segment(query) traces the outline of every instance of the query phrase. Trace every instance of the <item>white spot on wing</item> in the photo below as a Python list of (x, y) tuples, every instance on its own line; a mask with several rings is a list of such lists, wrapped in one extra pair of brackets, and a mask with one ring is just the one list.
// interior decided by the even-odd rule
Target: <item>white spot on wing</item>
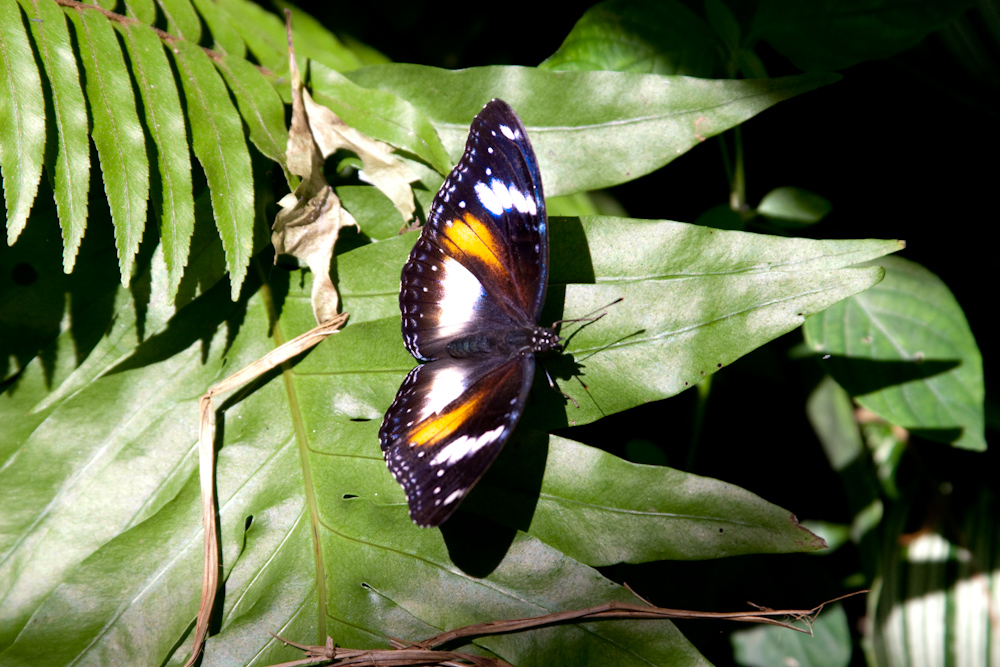
[(537, 207), (534, 198), (530, 195), (519, 190), (514, 184), (509, 185), (509, 192), (514, 206), (519, 212), (533, 215), (537, 214)]
[(475, 191), (480, 202), (484, 208), (494, 215), (498, 216), (502, 214), (504, 208), (494, 191), (482, 181), (475, 184)]
[(481, 204), (490, 212), (495, 215), (501, 215), (504, 210), (510, 210), (515, 207), (519, 212), (533, 215), (537, 215), (537, 206), (534, 196), (530, 193), (523, 192), (513, 183), (506, 184), (500, 179), (494, 178), (487, 184), (480, 182), (475, 185), (475, 190)]
[(507, 426), (501, 425), (476, 437), (462, 436), (441, 449), (429, 463), (433, 466), (442, 465), (451, 465), (460, 460), (473, 454), (484, 447), (498, 440), (502, 435)]
[(451, 366), (444, 366), (431, 375), (430, 387), (426, 394), (427, 399), (420, 412), (420, 419), (425, 419), (440, 412), (461, 395), (467, 388), (466, 377), (459, 368)]
[(515, 134), (508, 126), (501, 124), (499, 127), (504, 136), (511, 140), (515, 140)]
[(490, 185), (493, 192), (504, 210), (509, 210), (514, 206), (510, 191), (501, 179), (492, 179)]
[[(440, 279), (442, 297), (438, 305), (440, 314), (438, 324), (439, 334), (445, 337), (456, 335), (460, 329), (471, 320), (480, 302), (485, 296), (485, 292), (479, 280), (465, 267), (456, 260), (446, 256), (441, 264), (443, 274)], [(456, 329), (449, 332), (450, 326)]]

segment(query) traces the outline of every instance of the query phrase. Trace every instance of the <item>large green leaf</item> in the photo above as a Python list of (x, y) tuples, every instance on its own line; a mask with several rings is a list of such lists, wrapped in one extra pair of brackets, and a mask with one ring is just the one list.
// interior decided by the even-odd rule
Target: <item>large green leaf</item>
[[(589, 422), (608, 414), (681, 392), (760, 345), (800, 325), (806, 317), (879, 281), (880, 269), (845, 267), (901, 248), (897, 241), (812, 241), (715, 230), (679, 222), (598, 218), (552, 219), (552, 273), (544, 321), (584, 316), (620, 297), (625, 301), (611, 307), (603, 318), (582, 328), (573, 338), (565, 356), (546, 365), (562, 382), (561, 389), (578, 401), (580, 408), (566, 408), (548, 391), (535, 398), (546, 405), (544, 424), (532, 424), (546, 429)], [(398, 315), (398, 273), (384, 267), (402, 265), (416, 234), (358, 250), (340, 259), (341, 291), (345, 309), (357, 320)], [(398, 367), (399, 380), (408, 367)]]
[(886, 279), (875, 289), (852, 298), (809, 320), (804, 329), (807, 341), (817, 353), (832, 356), (824, 362), (831, 375), (854, 396), (856, 401), (890, 422), (919, 432), (926, 437), (967, 449), (984, 450), (984, 394), (982, 356), (960, 306), (945, 284), (934, 274), (917, 264), (900, 258), (886, 258), (877, 262), (886, 268)]
[[(284, 374), (273, 374), (221, 404), (218, 479), (225, 591), (220, 632), (210, 640), (206, 655), (215, 663), (267, 662), (295, 657), (268, 632), (315, 644), (330, 634), (339, 646), (388, 646), (388, 636), (414, 639), (469, 622), (534, 614), (630, 597), (584, 563), (816, 548), (815, 538), (795, 525), (789, 513), (731, 486), (664, 469), (628, 464), (568, 441), (522, 432), (460, 513), (441, 530), (419, 530), (410, 522), (401, 490), (384, 467), (375, 436), (382, 416), (412, 360), (401, 345), (397, 314), (350, 325)], [(12, 509), (2, 515), (0, 551), (0, 643), (4, 665), (181, 661), (197, 604), (201, 546), (195, 451), (197, 398), (210, 384), (310, 326), (309, 281), (273, 271), (265, 284), (248, 279), (239, 302), (231, 304), (224, 281), (178, 310), (165, 296), (166, 266), (154, 253), (146, 280), (153, 288), (146, 301), (120, 288), (104, 292), (117, 304), (82, 320), (107, 334), (81, 364), (73, 363), (74, 330), (65, 329), (45, 355), (57, 361), (48, 375), (39, 358), (29, 364), (0, 400), (0, 420), (16, 425), (0, 451), (0, 502)], [(551, 307), (564, 310), (594, 289), (626, 294), (601, 322), (626, 321), (573, 338), (570, 353), (594, 346), (588, 365), (595, 363), (644, 309), (647, 329), (672, 311), (672, 302), (629, 304), (661, 284), (698, 282), (698, 271), (727, 267), (762, 304), (775, 298), (786, 281), (760, 282), (758, 275), (774, 274), (830, 295), (842, 274), (847, 293), (878, 277), (878, 269), (834, 268), (895, 249), (894, 242), (821, 242), (723, 234), (676, 223), (599, 219), (558, 222), (553, 233), (553, 262), (561, 281), (605, 279), (602, 284), (571, 284)], [(516, 663), (605, 664), (694, 664), (701, 659), (669, 623), (644, 621), (570, 626), (476, 641), (475, 646)], [(623, 409), (665, 392), (645, 369), (668, 367), (652, 336), (640, 354), (622, 355), (607, 380), (631, 389), (604, 409)], [(354, 284), (383, 273), (378, 282), (392, 283), (412, 236), (373, 245), (387, 257), (380, 262), (341, 262), (341, 277)], [(526, 419), (537, 425), (567, 422), (565, 405), (546, 415), (557, 394), (539, 387)], [(653, 248), (638, 254), (623, 242), (633, 225)], [(532, 472), (511, 483), (508, 468)], [(11, 303), (30, 295), (17, 292), (3, 296)], [(684, 371), (693, 380), (701, 376), (697, 366)], [(602, 528), (581, 531), (581, 520)]]
[(707, 80), (684, 77), (614, 72), (555, 72), (523, 67), (485, 67), (454, 71), (411, 65), (384, 65), (363, 68), (350, 73), (349, 78), (362, 86), (391, 92), (410, 102), (430, 119), (455, 163), (463, 149), (472, 117), (492, 98), (499, 97), (510, 103), (525, 123), (539, 161), (546, 195), (550, 197), (615, 185), (637, 178), (662, 166), (699, 143), (742, 122), (778, 102), (837, 80), (836, 74), (817, 74), (762, 80)]
[(722, 60), (722, 45), (704, 20), (677, 0), (644, 0), (640, 1), (604, 0), (586, 11), (554, 54), (541, 64), (539, 68), (555, 70), (605, 70), (670, 75), (676, 74), (708, 78), (714, 74)]
[[(658, 466), (641, 466), (579, 443), (522, 429), (518, 440), (508, 446), (514, 451), (503, 457), (467, 502), (467, 509), (490, 516), (500, 506), (517, 521), (519, 511), (527, 520), (522, 524), (528, 532), (575, 559), (596, 566), (627, 562), (704, 559), (751, 553), (787, 553), (825, 548), (824, 542), (800, 526), (795, 516), (745, 490), (724, 482)], [(540, 487), (530, 472), (543, 470)]]

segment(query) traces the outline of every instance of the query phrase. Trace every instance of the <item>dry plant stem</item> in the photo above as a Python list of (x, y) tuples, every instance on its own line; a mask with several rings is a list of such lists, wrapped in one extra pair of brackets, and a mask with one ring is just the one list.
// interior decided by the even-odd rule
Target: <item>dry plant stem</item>
[(423, 665), (445, 665), (457, 667), (466, 667), (470, 664), (480, 667), (514, 667), (508, 663), (498, 658), (491, 658), (451, 651), (436, 651), (420, 648), (411, 648), (364, 650), (336, 648), (329, 637), (325, 646), (309, 646), (286, 640), (274, 635), (278, 639), (305, 652), (308, 657), (298, 660), (276, 664), (270, 667), (295, 667), (325, 662), (335, 661), (338, 667), (355, 665), (375, 667)]
[(337, 331), (347, 319), (348, 314), (344, 313), (287, 342), (209, 389), (200, 399), (199, 455), (200, 485), (202, 498), (204, 543), (204, 564), (201, 596), (192, 653), (184, 667), (191, 667), (199, 657), (207, 636), (208, 625), (219, 583), (219, 557), (214, 492), (215, 464), (215, 418), (212, 403), (213, 397), (244, 385), (317, 344), (329, 335)]
[[(300, 660), (278, 664), (272, 667), (289, 667), (335, 661), (338, 667), (345, 665), (363, 665), (373, 667), (385, 667), (389, 665), (468, 664), (496, 667), (504, 667), (510, 664), (496, 658), (487, 658), (460, 653), (434, 650), (439, 646), (459, 639), (516, 632), (570, 622), (621, 619), (711, 619), (769, 624), (812, 635), (812, 623), (825, 606), (843, 599), (869, 592), (862, 590), (829, 600), (807, 610), (796, 609), (774, 610), (757, 606), (757, 611), (727, 612), (703, 612), (672, 609), (614, 601), (584, 609), (556, 613), (535, 617), (479, 623), (439, 634), (417, 643), (408, 643), (394, 639), (389, 640), (394, 650), (357, 650), (336, 648), (330, 638), (325, 646), (305, 646), (274, 635), (285, 643), (303, 650), (308, 657)], [(807, 627), (803, 628), (792, 625), (796, 621), (803, 621)], [(772, 617), (790, 617), (793, 621), (787, 622)]]

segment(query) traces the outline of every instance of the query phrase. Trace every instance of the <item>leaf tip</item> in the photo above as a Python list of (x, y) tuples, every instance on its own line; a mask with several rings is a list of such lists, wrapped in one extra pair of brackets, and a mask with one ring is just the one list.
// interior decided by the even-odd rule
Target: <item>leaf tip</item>
[(804, 550), (816, 550), (827, 549), (828, 545), (826, 541), (801, 524), (796, 515), (790, 513), (789, 519), (793, 526), (798, 529), (808, 534), (801, 539), (797, 540), (797, 544)]

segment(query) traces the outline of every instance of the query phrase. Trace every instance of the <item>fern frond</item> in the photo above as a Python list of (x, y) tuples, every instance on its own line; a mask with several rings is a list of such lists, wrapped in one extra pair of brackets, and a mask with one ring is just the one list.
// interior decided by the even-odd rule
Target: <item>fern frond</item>
[[(64, 271), (71, 272), (87, 225), (91, 166), (90, 140), (95, 146), (114, 228), (122, 284), (130, 282), (136, 253), (151, 214), (159, 228), (170, 293), (175, 293), (187, 263), (196, 215), (191, 159), (192, 151), (206, 175), (215, 221), (224, 249), (234, 298), (239, 292), (253, 248), (255, 211), (253, 178), (247, 135), (264, 156), (284, 165), (285, 142), (284, 105), (274, 85), (282, 82), (268, 68), (288, 72), (281, 19), (244, 0), (175, 0), (167, 3), (129, 2), (129, 17), (73, 0), (0, 0), (0, 168), (7, 213), (7, 242), (12, 245), (26, 226), (44, 172), (51, 183), (62, 233)], [(305, 24), (321, 43), (337, 46), (320, 59), (345, 70), (358, 66), (358, 60), (318, 24)], [(264, 67), (255, 67), (246, 60), (249, 54)]]

